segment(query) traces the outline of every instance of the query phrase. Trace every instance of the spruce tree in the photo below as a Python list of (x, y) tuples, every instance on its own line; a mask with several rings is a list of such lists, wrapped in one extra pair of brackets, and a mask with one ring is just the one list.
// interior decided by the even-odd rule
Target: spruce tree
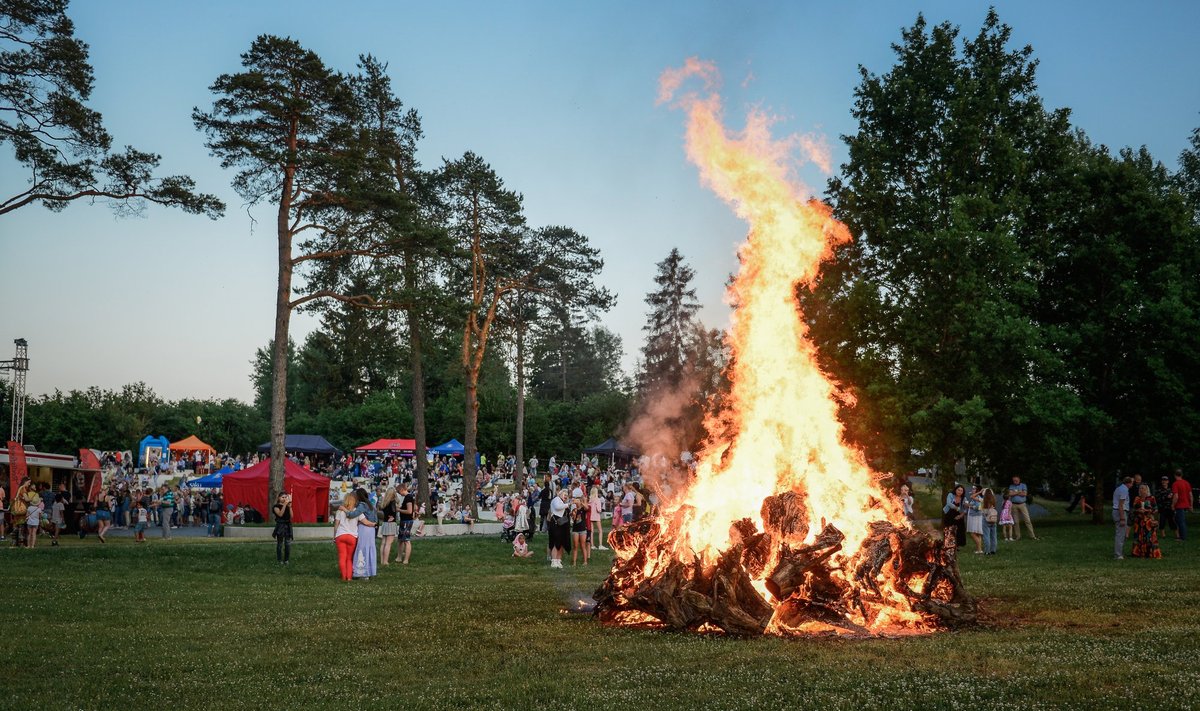
[(695, 328), (695, 315), (700, 308), (692, 282), (694, 274), (677, 248), (673, 248), (666, 258), (657, 264), (655, 282), (659, 287), (646, 295), (645, 301), (650, 307), (643, 330), (647, 336), (642, 351), (642, 361), (638, 376), (638, 389), (643, 395), (661, 389), (675, 390), (683, 385), (688, 357), (688, 346)]

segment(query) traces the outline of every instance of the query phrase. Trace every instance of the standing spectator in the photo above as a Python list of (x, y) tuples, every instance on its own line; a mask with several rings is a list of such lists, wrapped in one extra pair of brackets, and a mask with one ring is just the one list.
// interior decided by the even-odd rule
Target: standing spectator
[(1159, 519), (1159, 530), (1176, 530), (1172, 501), (1172, 490), (1169, 476), (1165, 475), (1161, 477), (1159, 486), (1155, 494), (1156, 503)]
[(273, 509), (275, 520), (273, 535), (276, 541), (277, 564), (289, 564), (291, 543), (293, 539), (292, 518), (292, 502), (291, 495), (285, 492), (281, 492)]
[(221, 498), (218, 494), (212, 493), (207, 505), (208, 521), (207, 537), (217, 537), (220, 531), (220, 521), (222, 506)]
[(914, 500), (910, 490), (909, 485), (906, 483), (901, 485), (898, 499), (901, 506), (904, 517), (911, 524), (914, 520)]
[(943, 521), (944, 539), (947, 543), (952, 540), (958, 546), (965, 545), (965, 528), (963, 523), (965, 502), (965, 488), (961, 485), (957, 485), (953, 490), (947, 494), (943, 510)]
[(351, 581), (353, 573), (353, 558), (358, 536), (358, 524), (347, 515), (357, 507), (357, 500), (353, 494), (347, 494), (336, 513), (334, 523), (334, 540), (336, 545), (338, 565), (341, 579), (345, 581)]
[[(389, 487), (382, 500), (379, 508), (382, 520), (380, 530), (383, 540), (381, 551), (381, 564), (385, 566), (390, 564), (392, 547), (399, 532), (398, 512), (396, 491), (394, 487)], [(439, 531), (440, 529), (440, 514), (439, 516)]]
[(568, 492), (565, 488), (559, 491), (558, 495), (551, 498), (550, 503), (550, 512), (547, 526), (548, 530), (550, 563), (550, 568), (562, 568), (562, 559), (564, 552), (570, 549), (570, 520), (567, 500)]
[(571, 525), (571, 535), (572, 567), (576, 566), (578, 557), (582, 553), (583, 563), (586, 567), (589, 561), (590, 551), (587, 541), (589, 522), (590, 508), (581, 497), (573, 500), (570, 513)]
[(589, 502), (589, 517), (592, 530), (592, 537), (593, 549), (600, 550), (608, 550), (603, 544), (604, 540), (602, 523), (603, 501), (600, 495), (600, 487), (594, 484), (591, 488)]
[(158, 501), (159, 515), (163, 539), (170, 539), (171, 521), (175, 506), (174, 494), (165, 486), (160, 487), (160, 496)]
[(1015, 524), (1012, 514), (1011, 507), (1011, 501), (1006, 492), (1000, 513), (999, 522), (1004, 534), (1004, 540), (1009, 541), (1013, 541), (1013, 531)]
[(996, 497), (994, 492), (989, 488), (984, 490), (982, 502), (983, 527), (983, 542), (985, 555), (994, 555), (997, 551), (997, 527), (999, 516), (996, 506)]
[(133, 517), (135, 524), (135, 541), (141, 543), (146, 542), (145, 531), (149, 524), (149, 510), (139, 500), (133, 513)]
[(627, 525), (633, 522), (636, 499), (636, 495), (633, 482), (626, 482), (623, 488), (624, 492), (620, 504), (622, 525)]
[(529, 468), (529, 475), (536, 477), (539, 461), (535, 453), (529, 460), (528, 464)]
[(1133, 524), (1132, 532), (1133, 537), (1132, 557), (1161, 559), (1161, 551), (1158, 544), (1156, 531), (1158, 523), (1156, 500), (1151, 493), (1148, 485), (1142, 484), (1138, 489), (1137, 495), (1134, 499), (1132, 508)]
[(12, 529), (13, 547), (20, 547), (25, 545), (27, 530), (26, 521), (28, 505), (28, 495), (30, 491), (29, 477), (24, 477), (13, 493), (9, 509), (10, 516), (12, 523)]
[(97, 537), (102, 543), (106, 542), (105, 535), (112, 525), (112, 520), (110, 496), (107, 492), (100, 494), (95, 505), (95, 511), (97, 522)]
[(984, 550), (982, 545), (983, 527), (982, 500), (983, 494), (980, 486), (977, 484), (972, 486), (972, 492), (965, 502), (966, 514), (966, 529), (975, 545), (975, 554), (983, 554)]
[(1128, 529), (1128, 515), (1130, 499), (1129, 494), (1129, 486), (1133, 481), (1132, 477), (1127, 476), (1119, 486), (1114, 490), (1112, 502), (1113, 512), (1112, 512), (1115, 528), (1114, 559), (1123, 561), (1123, 551)]
[(65, 494), (60, 493), (55, 495), (54, 502), (51, 507), (51, 513), (50, 518), (51, 524), (52, 546), (58, 546), (60, 534), (65, 528)]
[(540, 489), (537, 488), (531, 476), (530, 482), (526, 490), (525, 496), (529, 519), (529, 526), (528, 530), (530, 539), (537, 529), (538, 507), (540, 503)]
[(547, 528), (548, 524), (547, 520), (552, 506), (552, 500), (554, 497), (551, 481), (551, 474), (546, 474), (543, 480), (543, 485), (539, 495), (539, 512), (541, 520), (541, 530)]
[(355, 510), (358, 527), (358, 536), (354, 554), (353, 577), (357, 579), (369, 579), (375, 577), (377, 573), (377, 566), (376, 533), (377, 519), (375, 507), (370, 503), (370, 496), (364, 488), (360, 487), (355, 490), (355, 498), (359, 502)]
[(531, 525), (529, 519), (529, 508), (524, 497), (515, 497), (519, 503), (515, 519), (514, 530), (532, 535)]
[(1031, 540), (1038, 540), (1033, 528), (1027, 505), (1028, 489), (1019, 476), (1012, 476), (1012, 484), (1008, 489), (1008, 494), (1010, 499), (1012, 515), (1014, 519), (1014, 540), (1021, 540), (1020, 525), (1023, 519)]
[(416, 510), (414, 497), (409, 491), (408, 483), (401, 483), (398, 490), (401, 501), (398, 511), (399, 517), (399, 527), (397, 537), (400, 546), (397, 556), (397, 560), (405, 565), (409, 564), (411, 552), (411, 538), (414, 518)]
[(26, 507), (27, 547), (32, 549), (36, 547), (37, 535), (40, 527), (42, 515), (45, 506), (41, 497), (34, 492), (30, 492), (34, 495), (29, 497)]
[(1187, 535), (1187, 529), (1186, 514), (1192, 509), (1193, 503), (1192, 489), (1190, 484), (1184, 479), (1181, 469), (1176, 468), (1173, 473), (1174, 479), (1172, 486), (1172, 508), (1175, 520), (1176, 534), (1176, 540), (1185, 542)]

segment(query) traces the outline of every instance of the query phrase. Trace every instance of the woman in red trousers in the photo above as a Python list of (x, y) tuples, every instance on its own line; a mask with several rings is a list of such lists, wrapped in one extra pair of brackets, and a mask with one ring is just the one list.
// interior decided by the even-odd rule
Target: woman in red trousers
[(358, 525), (356, 518), (348, 518), (348, 513), (352, 512), (357, 506), (357, 498), (352, 494), (348, 494), (345, 498), (335, 517), (335, 526), (334, 539), (337, 551), (338, 564), (342, 580), (348, 581), (352, 580), (353, 568), (353, 555), (357, 545)]

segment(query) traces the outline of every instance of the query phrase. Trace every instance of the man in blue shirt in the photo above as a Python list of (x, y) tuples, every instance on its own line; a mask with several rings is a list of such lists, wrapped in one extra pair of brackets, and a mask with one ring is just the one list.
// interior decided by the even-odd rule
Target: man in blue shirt
[(1012, 484), (1007, 490), (1011, 503), (1011, 514), (1013, 518), (1015, 540), (1021, 540), (1020, 526), (1023, 519), (1031, 539), (1037, 540), (1032, 524), (1027, 505), (1028, 488), (1021, 480), (1020, 476), (1012, 476)]

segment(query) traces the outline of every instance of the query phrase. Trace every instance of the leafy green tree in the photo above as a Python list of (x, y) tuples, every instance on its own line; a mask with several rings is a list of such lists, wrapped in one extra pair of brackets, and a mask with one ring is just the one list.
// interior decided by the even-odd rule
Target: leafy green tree
[(881, 441), (868, 455), (880, 465), (898, 468), (937, 466), (946, 488), (952, 483), (956, 461), (969, 461), (975, 473), (1041, 475), (1074, 471), (1078, 451), (1050, 434), (1070, 429), (1081, 413), (1058, 379), (1062, 364), (1031, 315), (1039, 290), (1039, 262), (1061, 215), (1059, 200), (1072, 146), (1067, 110), (1048, 112), (1037, 93), (1032, 48), (1010, 49), (1011, 30), (990, 10), (978, 34), (959, 43), (958, 29), (945, 22), (930, 28), (922, 17), (901, 35), (895, 66), (880, 77), (860, 68), (862, 80), (855, 93), (858, 131), (844, 138), (850, 158), (828, 188), (838, 217), (850, 227), (856, 241), (840, 250), (812, 293), (799, 294), (826, 366), (866, 408), (864, 416), (848, 412), (850, 435), (862, 442)]
[(0, 143), (10, 143), (16, 160), (28, 174), (28, 188), (14, 195), (0, 198), (0, 216), (37, 202), (56, 212), (81, 199), (106, 202), (119, 214), (139, 213), (150, 202), (216, 218), (224, 213), (224, 204), (215, 196), (196, 192), (194, 180), (184, 175), (154, 177), (162, 157), (127, 146), (123, 151), (113, 151), (112, 138), (104, 126), (101, 114), (87, 105), (95, 81), (86, 43), (75, 37), (73, 21), (66, 15), (68, 0), (8, 0), (0, 6)]
[(1200, 453), (1200, 345), (1200, 236), (1191, 206), (1161, 164), (1156, 163), (1144, 149), (1112, 155), (1103, 147), (1094, 147), (1081, 139), (1076, 159), (1070, 166), (1074, 175), (1068, 216), (1053, 234), (1037, 313), (1066, 365), (1063, 379), (1084, 410), (1075, 432), (1087, 469), (1094, 477), (1094, 519), (1100, 523), (1104, 495), (1120, 473), (1162, 473), (1194, 461)]
[(242, 72), (220, 75), (210, 88), (216, 99), (210, 112), (193, 109), (195, 127), (205, 134), (207, 147), (221, 160), (222, 167), (237, 169), (232, 185), (249, 206), (267, 202), (276, 206), (277, 284), (272, 382), (270, 498), (275, 498), (283, 486), (288, 374), (286, 351), (291, 314), (294, 308), (330, 294), (318, 291), (297, 297), (293, 295), (293, 271), (304, 263), (337, 256), (308, 250), (295, 254), (295, 241), (306, 233), (330, 232), (348, 200), (342, 191), (347, 174), (355, 172), (360, 156), (352, 125), (355, 109), (353, 94), (346, 77), (329, 69), (318, 55), (290, 39), (261, 34), (241, 57)]

